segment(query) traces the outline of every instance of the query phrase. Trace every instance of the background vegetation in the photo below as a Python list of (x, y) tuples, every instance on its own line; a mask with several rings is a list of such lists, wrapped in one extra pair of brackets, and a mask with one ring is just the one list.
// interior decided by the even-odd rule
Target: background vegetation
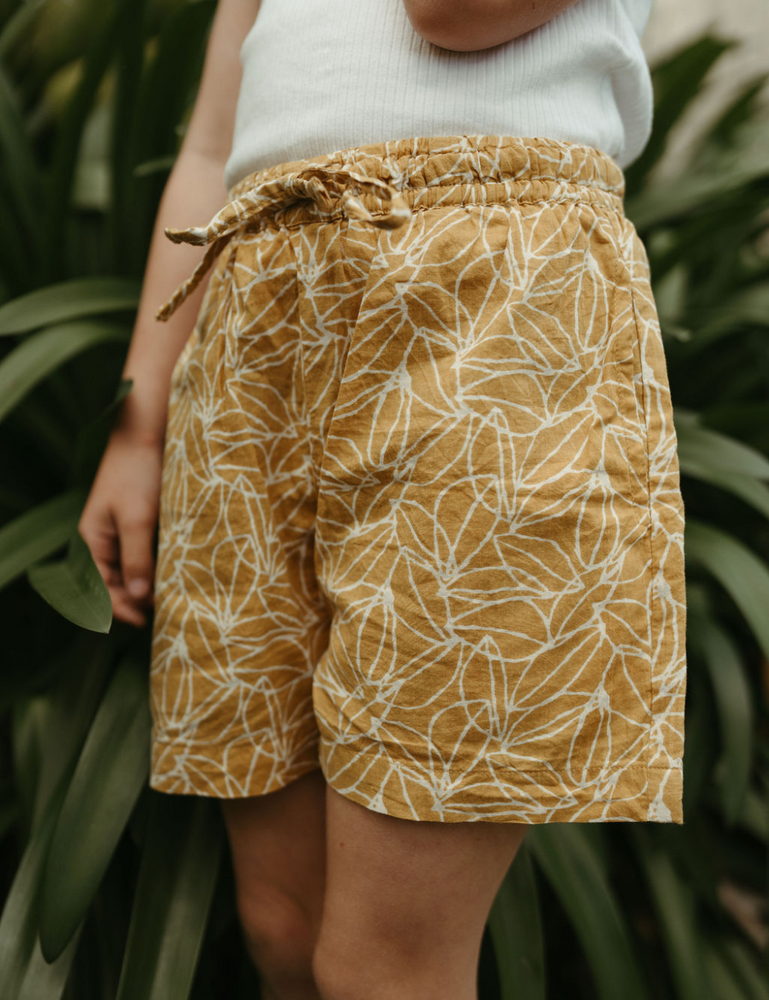
[[(150, 631), (111, 621), (110, 599), (75, 527), (119, 401), (131, 385), (120, 381), (157, 203), (180, 140), (200, 73), (214, 0), (0, 0), (0, 612), (3, 658), (0, 680), (0, 884), (5, 902), (0, 919), (0, 989), (4, 1000), (253, 1000), (259, 989), (238, 930), (226, 842), (215, 801), (157, 794), (147, 786), (149, 739), (147, 676)], [(540, 1000), (565, 996), (606, 1000), (769, 1000), (767, 906), (769, 863), (769, 121), (759, 99), (761, 79), (731, 99), (671, 180), (653, 179), (669, 135), (730, 42), (707, 35), (653, 68), (656, 99), (653, 136), (643, 156), (627, 170), (627, 208), (649, 251), (676, 412), (685, 503), (689, 618), (684, 824), (561, 824), (533, 829), (498, 896), (484, 941), (480, 972), (481, 1000)]]

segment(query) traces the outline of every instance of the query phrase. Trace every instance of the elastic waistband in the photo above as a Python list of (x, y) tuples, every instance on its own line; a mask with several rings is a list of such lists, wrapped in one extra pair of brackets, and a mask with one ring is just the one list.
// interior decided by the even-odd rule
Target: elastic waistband
[[(615, 160), (596, 147), (541, 137), (495, 136), (417, 137), (354, 147), (315, 157), (282, 163), (246, 175), (231, 188), (228, 195), (231, 200), (255, 188), (309, 169), (337, 171), (352, 170), (377, 180), (390, 183), (404, 195), (410, 208), (430, 207), (437, 203), (493, 203), (512, 199), (524, 202), (547, 200), (582, 200), (622, 209), (625, 192), (625, 175)], [(364, 194), (360, 201), (375, 214), (377, 206), (371, 195)], [(303, 206), (309, 209), (308, 219), (317, 217), (311, 206)]]
[(219, 252), (239, 229), (267, 221), (286, 226), (345, 217), (357, 218), (380, 228), (394, 229), (405, 223), (414, 212), (441, 205), (488, 205), (508, 203), (581, 202), (619, 211), (624, 210), (625, 176), (615, 159), (595, 147), (542, 137), (480, 136), (417, 137), (354, 147), (319, 156), (281, 163), (246, 175), (228, 191), (228, 202), (206, 226), (164, 230), (170, 240), (210, 246), (195, 271), (156, 312), (156, 319), (166, 320), (199, 282)]

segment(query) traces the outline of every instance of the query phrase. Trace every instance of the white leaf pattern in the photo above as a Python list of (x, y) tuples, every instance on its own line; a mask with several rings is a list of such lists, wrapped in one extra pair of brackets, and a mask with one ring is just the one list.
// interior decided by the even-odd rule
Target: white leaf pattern
[[(521, 822), (682, 821), (682, 767), (686, 679), (683, 508), (666, 364), (645, 247), (623, 210), (624, 176), (615, 161), (593, 147), (535, 137), (456, 136), (399, 140), (279, 165), (243, 179), (213, 223), (172, 236), (212, 245), (206, 268), (217, 257), (196, 325), (173, 370), (164, 458), (151, 671), (153, 730), (151, 786), (170, 793), (236, 797), (269, 793), (320, 765), (334, 789), (374, 811), (416, 820)], [(191, 287), (189, 282), (157, 314), (167, 317)]]

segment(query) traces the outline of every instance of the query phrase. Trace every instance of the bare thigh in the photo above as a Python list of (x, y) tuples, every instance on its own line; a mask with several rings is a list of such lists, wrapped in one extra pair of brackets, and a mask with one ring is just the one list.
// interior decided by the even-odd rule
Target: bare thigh
[(325, 781), (320, 769), (316, 769), (275, 792), (241, 799), (221, 800), (230, 845), (240, 917), (248, 941), (258, 947), (260, 940), (300, 951), (308, 949), (308, 963), (321, 920), (325, 877)]
[(332, 1000), (361, 997), (376, 998), (471, 1000), (476, 997), (477, 966), (484, 928), (497, 892), (529, 826), (523, 824), (486, 822), (446, 823), (401, 819), (376, 813), (327, 788), (326, 821), (327, 851), (326, 885), (322, 923), (314, 961), (315, 975), (323, 997)]

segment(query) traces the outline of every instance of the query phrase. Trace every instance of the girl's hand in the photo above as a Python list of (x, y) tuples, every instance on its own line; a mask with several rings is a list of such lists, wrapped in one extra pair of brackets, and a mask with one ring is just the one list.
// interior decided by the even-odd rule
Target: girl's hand
[(111, 596), (114, 616), (122, 621), (142, 627), (147, 622), (146, 610), (154, 600), (154, 561), (153, 548), (154, 532), (158, 517), (162, 463), (162, 442), (141, 441), (117, 428), (112, 434), (103, 456), (78, 525), (81, 534), (88, 545)]
[(154, 566), (153, 543), (159, 508), (163, 445), (170, 380), (175, 362), (190, 335), (208, 283), (204, 279), (159, 332), (154, 311), (186, 279), (203, 256), (199, 247), (181, 247), (170, 242), (164, 233), (165, 226), (180, 227), (213, 216), (228, 199), (222, 175), (232, 146), (237, 99), (241, 80), (240, 49), (259, 11), (260, 0), (218, 0), (209, 34), (203, 70), (190, 122), (158, 208), (134, 330), (122, 375), (135, 383), (125, 400), (96, 475), (78, 525), (110, 592), (115, 618), (142, 627), (153, 602)]

